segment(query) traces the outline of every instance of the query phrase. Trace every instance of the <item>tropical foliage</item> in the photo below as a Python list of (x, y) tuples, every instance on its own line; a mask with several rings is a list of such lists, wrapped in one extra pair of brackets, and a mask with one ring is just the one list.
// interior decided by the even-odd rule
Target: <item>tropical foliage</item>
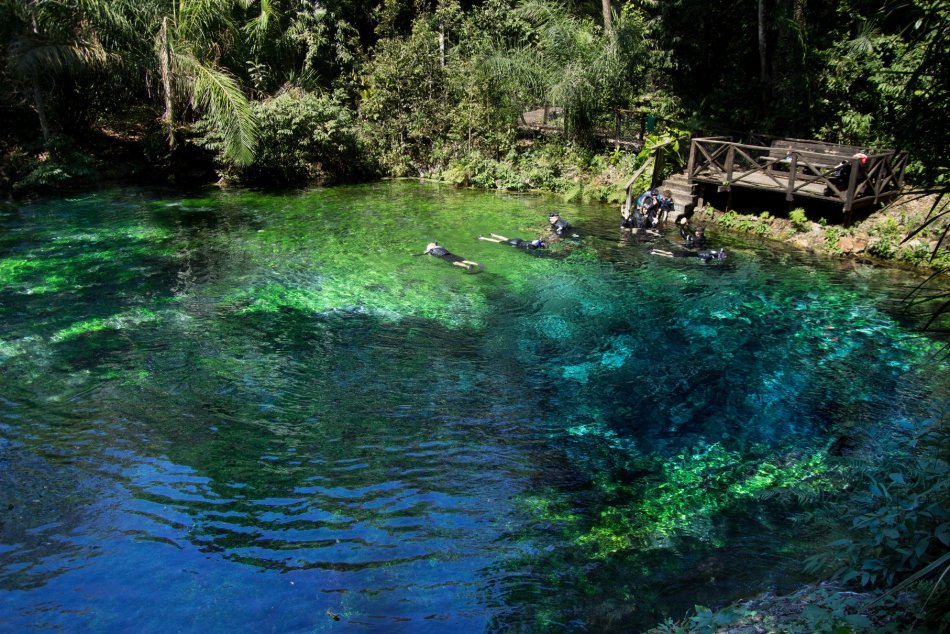
[[(619, 201), (623, 184), (647, 157), (597, 148), (594, 131), (611, 128), (620, 109), (658, 115), (665, 129), (646, 144), (688, 133), (751, 131), (905, 149), (911, 153), (910, 176), (939, 194), (930, 223), (944, 222), (948, 215), (950, 80), (950, 5), (942, 0), (759, 0), (755, 3), (710, 3), (704, 0), (574, 3), (551, 0), (370, 0), (58, 0), (7, 0), (0, 5), (0, 163), (0, 189), (33, 191), (82, 183), (96, 172), (89, 151), (102, 137), (138, 144), (147, 160), (164, 166), (190, 161), (213, 164), (227, 181), (284, 186), (319, 179), (348, 180), (366, 175), (433, 176), (457, 185), (518, 190), (543, 189), (568, 197)], [(725, 446), (704, 447), (671, 463), (657, 489), (673, 483), (661, 507), (628, 505), (628, 513), (608, 517), (585, 533), (583, 544), (605, 554), (675, 531), (684, 517), (714, 513), (767, 490), (788, 490), (807, 477), (819, 475), (825, 497), (850, 473), (853, 495), (839, 494), (834, 513), (853, 516), (853, 528), (810, 564), (848, 584), (895, 585), (944, 557), (949, 542), (946, 461), (936, 449), (924, 454), (919, 445), (893, 448), (895, 459), (849, 471), (818, 456), (791, 456), (786, 465), (742, 461)], [(546, 108), (564, 122), (559, 136), (528, 134), (517, 125), (523, 112)], [(748, 219), (733, 214), (721, 220), (729, 227), (765, 234), (772, 216)], [(899, 235), (886, 235), (875, 247), (882, 254), (894, 251)], [(805, 214), (792, 212), (794, 226), (807, 228)], [(827, 228), (828, 243), (837, 244), (841, 229)], [(950, 310), (947, 294), (937, 296), (943, 313)], [(700, 500), (691, 494), (701, 485), (711, 492)], [(110, 327), (106, 322), (89, 322), (86, 330)], [(638, 500), (643, 490), (619, 491)]]

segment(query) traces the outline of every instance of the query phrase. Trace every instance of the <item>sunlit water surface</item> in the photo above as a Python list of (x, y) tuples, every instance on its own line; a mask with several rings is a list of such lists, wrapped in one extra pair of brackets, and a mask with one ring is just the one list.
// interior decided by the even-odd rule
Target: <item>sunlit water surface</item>
[[(274, 195), (211, 191), (192, 196), (134, 190), (0, 207), (0, 629), (96, 631), (635, 631), (699, 603), (715, 606), (762, 591), (791, 591), (800, 580), (805, 534), (788, 521), (796, 506), (755, 496), (776, 483), (775, 469), (821, 472), (829, 452), (935, 414), (944, 395), (934, 381), (933, 346), (895, 321), (892, 299), (911, 278), (861, 265), (820, 262), (766, 243), (713, 236), (731, 255), (724, 263), (658, 258), (619, 232), (615, 211), (603, 206), (565, 205), (554, 199), (471, 192), (400, 182)], [(542, 256), (474, 239), (481, 233), (533, 238), (544, 231), (546, 213), (556, 207), (575, 224), (582, 238), (557, 245)], [(431, 239), (485, 266), (472, 275), (420, 253)], [(719, 472), (732, 479), (716, 490)]]

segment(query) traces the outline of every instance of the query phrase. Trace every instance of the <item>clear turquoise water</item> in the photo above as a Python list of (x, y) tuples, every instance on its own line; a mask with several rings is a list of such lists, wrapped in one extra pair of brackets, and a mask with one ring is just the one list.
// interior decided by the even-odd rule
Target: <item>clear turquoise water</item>
[[(829, 496), (842, 484), (833, 456), (942, 411), (945, 389), (933, 346), (894, 319), (894, 297), (912, 280), (905, 274), (846, 263), (823, 262), (765, 243), (714, 235), (732, 257), (715, 264), (650, 257), (646, 245), (621, 237), (613, 209), (397, 182), (278, 195), (212, 191), (189, 195), (130, 190), (0, 208), (0, 629), (92, 631), (636, 631), (698, 603), (716, 606), (757, 592), (793, 590), (813, 535), (789, 522), (802, 505), (776, 493), (804, 483)], [(529, 239), (541, 233), (551, 208), (559, 208), (583, 235), (540, 256), (474, 239), (490, 232)], [(485, 267), (474, 276), (419, 253), (431, 239)]]

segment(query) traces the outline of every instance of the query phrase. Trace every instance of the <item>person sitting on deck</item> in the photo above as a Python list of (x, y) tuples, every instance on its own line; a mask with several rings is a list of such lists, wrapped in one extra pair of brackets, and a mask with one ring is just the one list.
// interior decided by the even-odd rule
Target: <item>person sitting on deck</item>
[[(852, 169), (852, 163), (848, 160), (841, 160), (832, 170), (828, 179), (838, 191), (846, 191), (849, 186)], [(856, 153), (851, 157), (859, 159), (860, 163), (859, 167), (865, 165), (868, 159), (867, 155), (863, 153)], [(831, 196), (835, 195), (834, 189), (830, 186), (825, 185), (824, 196)]]
[(572, 227), (565, 219), (561, 218), (559, 212), (550, 212), (548, 219), (552, 230), (558, 237), (564, 237), (568, 236), (577, 237), (576, 234), (571, 233)]
[(714, 250), (705, 249), (697, 251), (680, 250), (676, 251), (671, 251), (659, 249), (651, 249), (649, 254), (673, 258), (681, 258), (696, 257), (702, 259), (705, 263), (714, 260), (725, 260), (726, 256), (724, 249)]
[(427, 254), (445, 261), (470, 271), (480, 270), (481, 265), (476, 262), (466, 260), (450, 252), (436, 242), (430, 242), (427, 246), (423, 254)]
[(489, 237), (479, 235), (477, 239), (497, 243), (505, 243), (516, 248), (531, 250), (542, 249), (546, 247), (546, 242), (542, 239), (537, 239), (528, 241), (517, 238), (508, 238), (497, 234), (491, 233)]

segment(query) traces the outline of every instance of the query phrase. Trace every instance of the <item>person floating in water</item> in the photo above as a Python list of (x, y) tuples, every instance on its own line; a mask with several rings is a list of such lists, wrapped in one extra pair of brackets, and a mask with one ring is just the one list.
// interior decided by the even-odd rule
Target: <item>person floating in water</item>
[(688, 248), (698, 248), (702, 249), (707, 243), (705, 235), (705, 225), (700, 225), (695, 228), (689, 225), (688, 219), (684, 216), (679, 221), (678, 226), (680, 235), (684, 240)]
[(427, 254), (450, 263), (455, 266), (461, 267), (469, 271), (475, 271), (480, 270), (481, 266), (479, 263), (463, 259), (459, 256), (453, 254), (436, 242), (432, 242), (427, 245), (425, 251), (421, 255)]
[(546, 248), (546, 242), (542, 239), (537, 239), (528, 241), (517, 238), (508, 238), (497, 234), (491, 233), (489, 237), (479, 235), (477, 239), (497, 243), (505, 243), (516, 248), (528, 250), (533, 250)]
[(677, 258), (683, 258), (696, 257), (702, 259), (705, 263), (714, 260), (726, 260), (726, 255), (724, 249), (714, 250), (703, 249), (698, 251), (690, 251), (684, 250), (670, 251), (659, 249), (651, 249), (650, 254), (664, 257)]
[(576, 234), (572, 233), (572, 227), (568, 221), (560, 217), (559, 212), (550, 212), (548, 219), (552, 230), (558, 237), (578, 237)]

